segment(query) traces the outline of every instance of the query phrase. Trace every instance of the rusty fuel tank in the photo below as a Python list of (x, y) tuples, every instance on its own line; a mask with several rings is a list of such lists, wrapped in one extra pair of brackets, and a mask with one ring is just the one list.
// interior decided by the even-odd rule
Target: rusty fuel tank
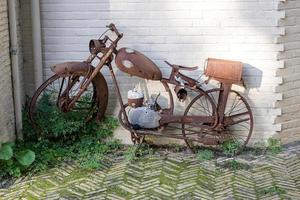
[(121, 48), (118, 52), (116, 57), (115, 62), (118, 68), (122, 71), (131, 75), (140, 77), (145, 79), (156, 80), (161, 80), (162, 78), (162, 74), (160, 70), (155, 63), (148, 58), (146, 56), (139, 52), (129, 48)]

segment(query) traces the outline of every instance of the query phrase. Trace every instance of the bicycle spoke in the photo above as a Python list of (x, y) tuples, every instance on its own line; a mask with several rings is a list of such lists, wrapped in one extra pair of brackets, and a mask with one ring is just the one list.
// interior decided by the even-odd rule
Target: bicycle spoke
[(234, 101), (231, 106), (231, 108), (224, 114), (226, 115), (230, 115), (232, 111), (237, 105), (239, 102), (238, 100), (236, 104), (236, 101), (237, 97), (236, 95)]
[[(205, 112), (206, 110), (206, 114), (210, 114), (209, 113), (208, 109), (204, 107), (205, 106), (198, 104), (200, 103), (194, 102), (197, 104), (201, 107), (204, 108)], [(207, 113), (207, 111), (208, 111), (208, 112)]]

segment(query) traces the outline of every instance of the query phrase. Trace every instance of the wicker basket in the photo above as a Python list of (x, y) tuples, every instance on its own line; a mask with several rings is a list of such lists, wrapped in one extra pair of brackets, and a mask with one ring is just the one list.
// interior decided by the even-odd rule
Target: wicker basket
[(231, 84), (237, 84), (241, 82), (242, 78), (242, 73), (243, 65), (241, 62), (235, 61), (225, 60), (212, 58), (208, 58), (204, 72), (204, 73), (207, 77), (212, 78), (221, 82)]

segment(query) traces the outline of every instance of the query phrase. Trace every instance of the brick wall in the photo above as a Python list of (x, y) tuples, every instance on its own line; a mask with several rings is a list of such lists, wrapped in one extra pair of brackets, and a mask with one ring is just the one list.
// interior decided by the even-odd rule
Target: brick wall
[(0, 99), (0, 143), (10, 140), (14, 138), (15, 127), (14, 114), (14, 110), (12, 92), (11, 69), (10, 61), (9, 46), (9, 32), (8, 23), (7, 4), (7, 0), (0, 0), (0, 94), (1, 92)]
[(276, 105), (282, 109), (282, 115), (278, 117), (276, 121), (282, 125), (282, 131), (280, 136), (285, 144), (292, 141), (296, 141), (300, 139), (300, 2), (296, 0), (287, 0), (286, 2), (282, 2), (279, 7), (281, 11), (285, 11), (286, 17), (279, 22), (280, 26), (285, 28), (285, 35), (279, 38), (278, 43), (284, 44), (284, 50), (278, 55), (278, 59), (282, 61), (285, 65), (283, 69), (278, 70), (277, 75), (283, 77), (283, 83), (277, 88), (277, 92), (283, 94), (283, 100)]
[[(208, 1), (186, 0), (182, 1), (170, 0), (121, 0), (41, 0), (41, 8), (43, 44), (44, 79), (52, 74), (48, 67), (54, 63), (72, 60), (82, 60), (88, 56), (88, 43), (91, 38), (96, 38), (103, 31), (106, 24), (114, 22), (120, 30), (124, 33), (124, 37), (120, 43), (120, 47), (128, 46), (142, 52), (151, 58), (160, 68), (166, 77), (171, 70), (162, 61), (167, 60), (171, 62), (190, 66), (199, 65), (201, 69), (196, 73), (188, 74), (195, 77), (202, 72), (204, 60), (209, 57), (239, 60), (245, 63), (244, 76), (248, 89), (235, 88), (243, 93), (249, 101), (254, 113), (255, 123), (253, 138), (266, 138), (281, 130), (281, 123), (275, 124), (275, 117), (281, 113), (280, 108), (275, 108), (276, 102), (282, 98), (281, 93), (275, 93), (275, 88), (282, 81), (280, 77), (276, 77), (276, 71), (283, 66), (283, 62), (277, 60), (277, 53), (283, 50), (283, 44), (276, 44), (275, 39), (284, 33), (284, 27), (278, 27), (278, 20), (284, 16), (284, 12), (278, 10), (278, 0), (218, 0)], [(159, 87), (158, 83), (133, 78), (116, 70), (117, 75), (124, 97), (127, 90), (138, 84), (150, 94), (157, 91)], [(118, 109), (116, 98), (107, 70), (103, 70), (110, 85), (110, 98), (109, 113), (115, 113)], [(28, 23), (24, 32), (30, 38), (27, 28), (31, 25)], [(28, 72), (26, 76), (30, 77), (32, 72), (28, 66)], [(28, 17), (28, 8), (24, 12), (24, 18)], [(27, 55), (26, 62), (30, 60), (30, 55)], [(20, 0), (26, 2), (29, 0)], [(213, 87), (217, 85), (209, 85)]]

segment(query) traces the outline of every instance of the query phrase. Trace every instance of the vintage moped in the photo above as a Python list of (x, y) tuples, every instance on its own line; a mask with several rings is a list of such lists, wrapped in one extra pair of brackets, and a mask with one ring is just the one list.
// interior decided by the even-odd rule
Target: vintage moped
[[(253, 116), (249, 105), (244, 97), (238, 92), (231, 89), (232, 84), (240, 84), (242, 80), (242, 70), (243, 64), (240, 62), (210, 58), (206, 60), (204, 72), (208, 80), (199, 81), (182, 73), (186, 71), (194, 71), (199, 67), (187, 67), (166, 62), (171, 68), (171, 72), (168, 78), (163, 77), (161, 71), (155, 63), (138, 51), (128, 48), (117, 49), (119, 40), (123, 37), (114, 24), (109, 24), (105, 32), (97, 39), (90, 40), (89, 47), (90, 54), (86, 61), (80, 62), (68, 62), (57, 64), (50, 68), (55, 74), (40, 86), (32, 97), (29, 107), (29, 116), (32, 123), (37, 130), (41, 129), (40, 118), (47, 117), (47, 110), (43, 110), (38, 105), (47, 100), (47, 104), (55, 107), (61, 112), (66, 113), (75, 112), (85, 123), (94, 118), (101, 120), (105, 113), (108, 101), (108, 88), (106, 80), (100, 71), (104, 66), (108, 67), (119, 100), (120, 108), (118, 117), (121, 125), (131, 133), (133, 143), (142, 143), (146, 135), (150, 135), (174, 138), (184, 140), (188, 148), (193, 151), (199, 144), (218, 148), (227, 141), (238, 143), (240, 150), (249, 142), (253, 129)], [(128, 102), (124, 104), (112, 64), (113, 60), (121, 72), (149, 80), (160, 81), (168, 95), (168, 105), (164, 107), (158, 103), (158, 96), (145, 100), (143, 92), (136, 89), (128, 91)], [(190, 100), (182, 114), (174, 114), (174, 105), (173, 90), (179, 101)], [(205, 91), (202, 86), (212, 79), (217, 80), (221, 86)], [(42, 131), (37, 131), (41, 138)], [(166, 132), (164, 129), (175, 130)], [(92, 63), (97, 63), (95, 68)]]

